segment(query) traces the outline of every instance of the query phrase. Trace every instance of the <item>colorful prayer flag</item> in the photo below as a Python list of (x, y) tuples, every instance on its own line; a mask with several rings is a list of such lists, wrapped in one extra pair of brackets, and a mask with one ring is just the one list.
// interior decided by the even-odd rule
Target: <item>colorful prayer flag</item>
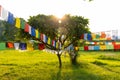
[(20, 21), (20, 25), (21, 29), (24, 29), (25, 28), (25, 24), (26, 24), (25, 20), (21, 18)]
[(6, 49), (6, 43), (0, 43), (0, 50), (2, 50)]
[(32, 26), (31, 31), (31, 36), (35, 36), (34, 37), (36, 36), (35, 30)]
[(6, 10), (2, 7), (1, 8), (1, 18), (5, 21), (9, 20), (8, 19), (8, 11)]
[(20, 18), (16, 18), (15, 25), (17, 28), (20, 28)]
[(29, 24), (27, 23), (25, 23), (25, 27), (24, 30), (25, 32), (29, 32)]
[(35, 30), (36, 36), (36, 38), (39, 38), (39, 35), (38, 32), (39, 34), (38, 30)]
[(8, 12), (8, 20), (7, 21), (8, 23), (13, 25), (14, 23), (14, 17), (12, 13)]

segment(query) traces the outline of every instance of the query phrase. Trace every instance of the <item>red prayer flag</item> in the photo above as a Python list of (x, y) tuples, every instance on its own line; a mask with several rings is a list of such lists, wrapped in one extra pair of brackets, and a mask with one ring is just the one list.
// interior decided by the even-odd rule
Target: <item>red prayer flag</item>
[(29, 24), (27, 23), (25, 23), (25, 27), (24, 31), (27, 32), (29, 32)]
[(14, 44), (11, 42), (7, 42), (7, 47), (10, 48), (14, 48)]
[(88, 46), (84, 46), (84, 50), (87, 51), (88, 51)]
[(43, 34), (41, 32), (40, 37), (40, 38), (43, 42)]
[(45, 45), (43, 44), (39, 44), (38, 46), (39, 50), (41, 50), (45, 49)]

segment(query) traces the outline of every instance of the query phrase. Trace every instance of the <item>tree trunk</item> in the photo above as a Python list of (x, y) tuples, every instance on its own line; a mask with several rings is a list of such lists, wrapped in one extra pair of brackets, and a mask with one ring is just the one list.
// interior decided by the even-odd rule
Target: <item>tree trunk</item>
[(62, 66), (61, 55), (61, 53), (60, 55), (58, 50), (57, 55), (59, 62), (59, 68), (63, 67)]
[(73, 51), (69, 53), (70, 57), (70, 60), (73, 65), (76, 65), (77, 63), (77, 55), (76, 51)]

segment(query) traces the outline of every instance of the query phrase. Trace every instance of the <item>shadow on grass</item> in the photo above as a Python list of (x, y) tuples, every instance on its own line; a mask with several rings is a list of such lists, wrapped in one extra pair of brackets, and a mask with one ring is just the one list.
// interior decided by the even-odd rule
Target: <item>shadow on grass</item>
[(89, 71), (89, 64), (85, 63), (80, 63), (80, 64), (68, 66), (68, 68), (64, 68), (64, 67), (61, 69), (57, 69), (59, 70), (55, 73), (57, 74), (53, 73), (55, 74), (51, 74), (51, 79), (49, 80), (104, 80), (101, 76), (97, 75), (96, 74)]
[(16, 64), (0, 64), (0, 65), (9, 66), (19, 66)]

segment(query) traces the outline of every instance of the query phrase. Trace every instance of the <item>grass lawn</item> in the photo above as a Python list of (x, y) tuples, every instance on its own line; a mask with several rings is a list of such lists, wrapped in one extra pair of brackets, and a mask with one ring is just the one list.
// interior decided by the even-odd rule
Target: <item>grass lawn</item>
[(119, 77), (120, 71), (120, 52), (102, 52), (104, 51), (98, 52), (79, 52), (80, 56), (79, 54), (78, 60), (79, 64), (77, 66), (73, 66), (71, 65), (69, 60), (69, 56), (67, 54), (66, 56), (62, 55), (62, 69), (59, 69), (58, 60), (56, 55), (54, 54), (48, 53), (44, 51), (35, 50), (33, 51), (25, 51), (7, 50), (0, 50), (0, 80), (120, 80), (120, 75)]

